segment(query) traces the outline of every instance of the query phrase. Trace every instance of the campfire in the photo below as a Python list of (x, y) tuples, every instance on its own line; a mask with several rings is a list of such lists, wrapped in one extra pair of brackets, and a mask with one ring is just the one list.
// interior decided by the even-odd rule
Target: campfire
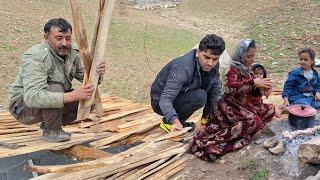
[(320, 149), (320, 126), (314, 126), (313, 128), (309, 128), (302, 130), (297, 130), (293, 131), (287, 130), (282, 133), (270, 138), (264, 142), (264, 147), (268, 149), (273, 155), (279, 155), (278, 159), (280, 164), (282, 163), (284, 164), (280, 165), (285, 167), (285, 172), (292, 176), (300, 176), (303, 166), (306, 166), (307, 163), (314, 164), (320, 164), (320, 155), (319, 157)]

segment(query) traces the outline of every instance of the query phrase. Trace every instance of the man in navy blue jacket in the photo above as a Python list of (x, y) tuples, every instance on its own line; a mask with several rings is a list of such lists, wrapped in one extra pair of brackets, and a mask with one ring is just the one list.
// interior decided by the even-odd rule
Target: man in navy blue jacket
[(163, 129), (168, 132), (171, 131), (180, 130), (186, 126), (190, 126), (194, 127), (194, 124), (185, 121), (197, 110), (204, 106), (203, 117), (210, 113), (213, 105), (221, 99), (222, 91), (221, 82), (219, 76), (219, 59), (225, 48), (225, 43), (222, 38), (214, 34), (211, 34), (204, 37), (200, 42), (198, 49), (194, 49), (186, 54), (171, 61), (160, 71), (153, 83), (151, 89), (151, 106), (156, 113), (164, 116), (163, 121), (160, 126)]

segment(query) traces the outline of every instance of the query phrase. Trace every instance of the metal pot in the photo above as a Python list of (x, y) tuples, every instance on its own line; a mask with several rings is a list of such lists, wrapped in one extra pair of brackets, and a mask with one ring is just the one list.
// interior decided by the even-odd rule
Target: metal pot
[(303, 105), (297, 104), (295, 105), (291, 105), (288, 107), (289, 113), (289, 118), (288, 116), (289, 122), (290, 124), (300, 130), (314, 127), (315, 121), (315, 115), (317, 114), (317, 110), (314, 108), (308, 105)]

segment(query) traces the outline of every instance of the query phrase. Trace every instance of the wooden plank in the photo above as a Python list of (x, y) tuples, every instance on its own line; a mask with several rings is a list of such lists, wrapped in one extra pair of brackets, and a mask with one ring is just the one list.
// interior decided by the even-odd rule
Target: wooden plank
[(174, 169), (171, 169), (171, 170), (167, 172), (159, 178), (157, 179), (160, 180), (166, 180), (170, 178), (170, 177), (174, 175), (180, 171), (184, 169), (185, 166), (183, 164), (179, 164), (181, 165), (177, 165)]
[[(149, 109), (146, 107), (141, 107), (139, 108), (127, 111), (114, 114), (110, 115), (111, 116), (102, 117), (99, 121), (99, 123), (105, 122), (120, 118), (131, 114), (143, 111)], [(96, 124), (93, 122), (89, 122), (81, 124), (81, 127), (84, 128), (90, 127), (91, 126)]]
[(75, 158), (82, 161), (84, 160), (86, 161), (91, 160), (95, 160), (100, 158), (104, 158), (113, 156), (113, 155), (104, 151), (99, 150), (88, 147), (81, 145), (75, 145), (71, 147), (66, 149), (55, 151), (54, 152), (56, 153), (65, 155), (69, 157)]
[(32, 131), (30, 132), (14, 133), (10, 134), (6, 134), (0, 135), (0, 139), (5, 139), (9, 138), (9, 139), (11, 138), (20, 137), (36, 135), (41, 134), (41, 132), (39, 131)]
[(95, 136), (97, 135), (90, 133), (92, 134), (72, 134), (71, 140), (66, 142), (52, 143), (47, 142), (42, 140), (34, 141), (27, 144), (27, 146), (16, 149), (11, 150), (5, 149), (0, 149), (0, 158), (8, 157), (18, 155), (25, 154), (38, 151), (45, 150), (58, 150), (70, 147), (77, 144), (81, 144), (85, 142), (94, 140), (100, 138)]
[(171, 158), (169, 157), (161, 159), (157, 161), (156, 161), (148, 166), (134, 173), (127, 177), (127, 179), (139, 179), (142, 175), (148, 173), (146, 172), (150, 171), (155, 168), (159, 166)]
[[(99, 175), (95, 175), (90, 178), (91, 179), (99, 179), (99, 178), (108, 176), (115, 173), (123, 171), (129, 169), (133, 168), (156, 161), (160, 159), (167, 158), (172, 156), (176, 154), (183, 154), (186, 150), (186, 146), (182, 147), (180, 145), (180, 148), (172, 147), (168, 149), (160, 151), (155, 155), (148, 155), (150, 156), (142, 155), (137, 155), (134, 157), (130, 158), (127, 160), (123, 160), (123, 162), (126, 161), (132, 162), (126, 166), (123, 166), (122, 164), (122, 168), (116, 169), (115, 170), (104, 173), (99, 173)], [(154, 150), (150, 152), (156, 152)], [(134, 159), (136, 160), (132, 160), (132, 158)]]
[(166, 167), (170, 164), (176, 161), (184, 154), (187, 149), (187, 145), (183, 146), (185, 147), (185, 151), (183, 151), (178, 154), (174, 157), (157, 167), (153, 169), (152, 170), (145, 173), (141, 175), (138, 179), (143, 179), (152, 174), (153, 174)]
[(28, 132), (32, 131), (36, 131), (40, 128), (31, 127), (30, 128), (26, 128), (12, 129), (4, 130), (0, 130), (0, 135), (7, 134), (15, 133)]
[[(115, 0), (109, 0), (103, 1), (105, 0), (100, 0), (100, 2), (105, 2), (102, 4), (104, 4), (102, 12), (100, 17), (100, 21), (98, 33), (96, 41), (95, 50), (89, 77), (89, 82), (94, 84), (94, 89), (96, 89), (97, 88), (99, 75), (96, 71), (96, 68), (104, 58), (104, 56), (109, 27), (111, 19), (111, 17), (115, 2)], [(90, 99), (85, 102), (85, 107), (91, 106), (93, 102), (94, 94)]]
[(110, 144), (114, 142), (125, 138), (131, 135), (144, 132), (147, 131), (152, 128), (160, 124), (160, 120), (155, 120), (147, 124), (141, 125), (135, 127), (131, 130), (126, 131), (124, 132), (118, 133), (110, 137), (89, 143), (91, 144), (89, 145), (96, 148)]
[[(31, 158), (30, 160), (29, 158), (28, 163), (30, 166), (34, 166), (34, 164)], [(32, 172), (33, 177), (38, 177), (38, 173), (36, 172)]]
[(158, 137), (154, 140), (156, 142), (165, 140), (179, 136), (180, 136), (188, 132), (189, 129), (190, 131), (191, 127), (186, 127), (188, 128), (184, 128), (180, 131), (178, 131), (170, 132), (162, 136)]
[[(184, 168), (183, 165), (188, 159), (188, 157), (184, 157), (181, 159), (177, 160), (174, 162), (166, 166), (162, 169), (160, 170), (156, 173), (146, 178), (146, 180), (161, 179), (167, 179), (172, 175), (181, 170)], [(178, 169), (177, 167), (181, 166)], [(177, 169), (175, 169), (176, 167)]]
[[(97, 175), (107, 173), (112, 173), (108, 175), (111, 175), (132, 168), (131, 164), (134, 164), (134, 167), (136, 167), (150, 162), (177, 154), (184, 150), (181, 143), (177, 143), (169, 141), (164, 141), (156, 143), (153, 142), (141, 145), (130, 149), (126, 152), (107, 158), (103, 158), (92, 161), (87, 162), (68, 165), (52, 166), (38, 166), (30, 167), (30, 170), (43, 173), (64, 172), (79, 171), (71, 173), (77, 177), (86, 178), (93, 177), (92, 174)], [(141, 160), (147, 159), (149, 157), (154, 159), (148, 159), (148, 162), (142, 162)], [(92, 168), (95, 168), (95, 172), (92, 173)], [(91, 174), (83, 175), (87, 173)], [(70, 173), (68, 176), (72, 176)], [(97, 174), (94, 173), (97, 172)]]
[(138, 125), (145, 123), (146, 123), (151, 120), (157, 117), (156, 116), (155, 114), (151, 114), (144, 117), (141, 117), (133, 121), (125, 123), (126, 124), (122, 124), (116, 127), (118, 127), (118, 129), (122, 129)]

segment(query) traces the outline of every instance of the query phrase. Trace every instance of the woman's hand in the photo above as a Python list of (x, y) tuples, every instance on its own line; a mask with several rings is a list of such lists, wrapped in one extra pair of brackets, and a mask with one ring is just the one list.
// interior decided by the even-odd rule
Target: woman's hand
[(272, 88), (272, 84), (271, 80), (273, 79), (270, 78), (256, 78), (253, 80), (255, 85), (260, 88), (272, 89), (270, 88)]

